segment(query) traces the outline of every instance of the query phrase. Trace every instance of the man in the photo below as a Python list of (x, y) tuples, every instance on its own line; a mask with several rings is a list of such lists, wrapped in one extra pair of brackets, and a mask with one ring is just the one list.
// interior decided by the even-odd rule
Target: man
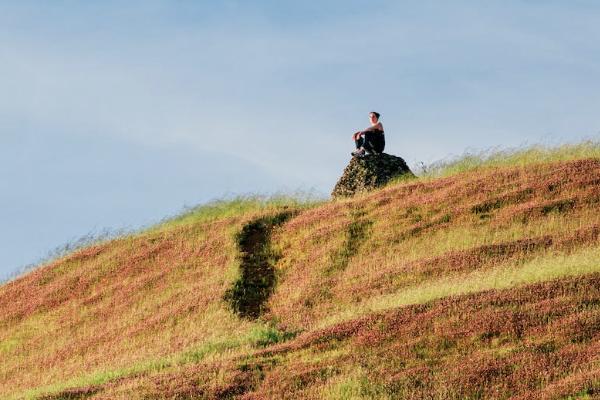
[(359, 131), (353, 134), (353, 139), (355, 142), (356, 150), (350, 154), (353, 156), (362, 157), (366, 154), (378, 154), (383, 152), (385, 145), (385, 140), (383, 126), (379, 120), (380, 114), (374, 111), (369, 113), (369, 118), (371, 126), (363, 131)]

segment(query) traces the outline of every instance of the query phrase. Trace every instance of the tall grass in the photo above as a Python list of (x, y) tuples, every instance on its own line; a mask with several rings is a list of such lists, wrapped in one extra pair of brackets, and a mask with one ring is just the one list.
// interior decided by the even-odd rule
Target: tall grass
[(595, 139), (573, 144), (565, 144), (558, 146), (546, 146), (537, 144), (525, 147), (504, 149), (494, 148), (473, 152), (467, 152), (457, 157), (436, 162), (429, 165), (423, 165), (417, 173), (421, 178), (439, 178), (475, 170), (487, 168), (524, 166), (543, 163), (592, 158), (600, 159), (600, 139)]
[(93, 230), (77, 238), (70, 240), (63, 244), (58, 246), (51, 250), (44, 256), (32, 263), (23, 266), (17, 269), (5, 277), (0, 277), (0, 285), (15, 279), (39, 267), (50, 263), (56, 260), (66, 256), (78, 250), (95, 245), (108, 242), (112, 240), (132, 234), (134, 232), (126, 229), (115, 229), (105, 228), (99, 231)]
[(210, 222), (220, 219), (238, 216), (254, 212), (288, 208), (304, 209), (316, 206), (323, 203), (325, 199), (314, 193), (306, 192), (296, 192), (288, 194), (280, 193), (270, 195), (261, 195), (257, 194), (239, 195), (217, 199), (191, 207), (184, 207), (183, 211), (173, 216), (165, 218), (158, 223), (136, 229), (111, 229), (107, 228), (100, 231), (92, 231), (80, 237), (69, 241), (48, 252), (48, 254), (33, 263), (23, 266), (4, 278), (0, 277), (0, 284), (13, 280), (41, 266), (57, 260), (83, 248), (107, 242), (120, 238), (159, 231), (189, 224)]
[(8, 399), (36, 399), (42, 396), (51, 396), (72, 387), (88, 387), (102, 384), (122, 378), (143, 375), (150, 375), (179, 368), (186, 365), (198, 363), (204, 361), (221, 361), (233, 358), (242, 353), (292, 339), (297, 333), (282, 332), (272, 325), (260, 322), (249, 324), (250, 328), (239, 332), (229, 332), (225, 334), (219, 335), (179, 353), (173, 354), (158, 358), (143, 360), (123, 368), (98, 370), (63, 381), (30, 389), (11, 395)]
[(228, 198), (216, 199), (209, 202), (190, 207), (186, 207), (182, 212), (174, 216), (164, 219), (160, 223), (149, 228), (151, 230), (157, 230), (174, 227), (187, 224), (211, 222), (216, 220), (239, 216), (253, 212), (273, 210), (287, 207), (304, 209), (316, 206), (324, 202), (326, 200), (313, 193), (299, 192), (289, 194), (279, 193), (271, 195), (262, 195), (256, 194), (238, 195)]
[(596, 247), (582, 249), (571, 254), (562, 254), (554, 252), (549, 252), (529, 261), (519, 264), (503, 264), (491, 269), (479, 270), (457, 277), (443, 277), (412, 286), (392, 294), (369, 298), (364, 302), (352, 307), (346, 307), (320, 323), (317, 328), (323, 328), (367, 314), (412, 304), (420, 304), (450, 296), (455, 296), (495, 289), (500, 290), (565, 277), (582, 275), (600, 272), (600, 248)]
[[(17, 333), (41, 332), (42, 321), (47, 329), (55, 321), (68, 322), (81, 337), (65, 334), (53, 335), (43, 350), (46, 354), (57, 354), (78, 339), (80, 344), (90, 337), (82, 330), (121, 324), (124, 336), (107, 343), (123, 352), (101, 360), (96, 369), (85, 371), (73, 358), (45, 371), (29, 373), (22, 369), (23, 382), (29, 380), (40, 387), (22, 384), (26, 397), (36, 398), (43, 393), (58, 393), (69, 387), (96, 385), (181, 369), (188, 364), (234, 362), (236, 357), (291, 339), (304, 328), (295, 324), (297, 315), (306, 315), (307, 328), (324, 327), (364, 315), (410, 304), (430, 302), (441, 298), (493, 289), (504, 289), (567, 276), (583, 275), (600, 271), (600, 250), (597, 245), (562, 253), (551, 250), (517, 261), (509, 260), (472, 271), (435, 274), (425, 280), (413, 279), (394, 291), (365, 291), (360, 297), (342, 296), (345, 291), (360, 288), (351, 279), (366, 283), (370, 274), (376, 281), (378, 271), (414, 261), (487, 244), (572, 231), (597, 224), (597, 203), (586, 203), (585, 208), (540, 215), (524, 222), (519, 219), (480, 220), (469, 211), (472, 201), (459, 191), (447, 198), (438, 195), (436, 204), (421, 204), (419, 199), (435, 198), (437, 188), (422, 188), (422, 197), (378, 203), (377, 194), (345, 200), (349, 204), (332, 204), (314, 195), (247, 195), (221, 199), (186, 209), (181, 213), (137, 232), (128, 233), (125, 241), (111, 243), (108, 251), (93, 259), (56, 267), (73, 274), (49, 282), (74, 296), (62, 309), (53, 308), (53, 293), (46, 291), (50, 314), (29, 317), (29, 326), (21, 325), (6, 331), (0, 344), (0, 355), (7, 354), (6, 371), (13, 365), (36, 365), (35, 351), (17, 352), (42, 336), (22, 339)], [(314, 208), (300, 216), (300, 222), (282, 227), (273, 238), (274, 249), (284, 256), (278, 276), (279, 297), (273, 303), (272, 325), (239, 320), (224, 307), (219, 296), (235, 279), (227, 275), (240, 249), (235, 247), (235, 236), (248, 222), (266, 216)], [(450, 175), (472, 170), (583, 158), (600, 158), (600, 144), (596, 141), (550, 149), (540, 147), (467, 156), (426, 172), (429, 177)], [(369, 398), (386, 395), (378, 383), (369, 381), (365, 370), (341, 377), (322, 394), (333, 398)], [(410, 202), (417, 203), (425, 222), (447, 215), (447, 207), (462, 205), (463, 214), (457, 213), (430, 230), (403, 237), (392, 247), (390, 240), (417, 223), (403, 213)], [(104, 280), (78, 294), (77, 285), (96, 275)], [(131, 306), (117, 316), (109, 313), (115, 299)], [(84, 318), (68, 312), (71, 306), (90, 317), (89, 325), (83, 324)], [(469, 176), (456, 178), (462, 188), (468, 186)], [(106, 291), (107, 298), (92, 297), (94, 290)], [(94, 357), (94, 351), (82, 355), (81, 364)], [(51, 332), (69, 332), (56, 323)], [(23, 363), (11, 358), (12, 353), (23, 357)], [(174, 352), (170, 344), (184, 343)], [(134, 336), (126, 329), (140, 327)], [(534, 199), (541, 203), (546, 198), (541, 194)], [(91, 303), (82, 307), (83, 295)], [(119, 296), (130, 287), (134, 288), (125, 296)], [(103, 311), (113, 319), (103, 320)], [(574, 194), (565, 190), (561, 195)], [(408, 273), (399, 268), (398, 274)]]
[(336, 379), (332, 379), (329, 384), (322, 389), (321, 395), (323, 399), (332, 400), (347, 400), (374, 399), (387, 400), (392, 398), (386, 392), (384, 385), (375, 383), (369, 380), (368, 373), (363, 367), (359, 366), (356, 369), (349, 373), (341, 376)]

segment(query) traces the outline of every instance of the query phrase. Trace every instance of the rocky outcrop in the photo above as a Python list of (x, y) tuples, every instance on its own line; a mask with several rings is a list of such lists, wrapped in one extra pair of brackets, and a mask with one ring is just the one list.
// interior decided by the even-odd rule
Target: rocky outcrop
[(383, 153), (375, 155), (367, 155), (361, 158), (357, 157), (353, 157), (341, 177), (338, 181), (332, 193), (332, 197), (336, 198), (352, 196), (357, 193), (372, 190), (387, 184), (392, 179), (405, 175), (408, 177), (414, 177), (414, 175), (402, 158)]

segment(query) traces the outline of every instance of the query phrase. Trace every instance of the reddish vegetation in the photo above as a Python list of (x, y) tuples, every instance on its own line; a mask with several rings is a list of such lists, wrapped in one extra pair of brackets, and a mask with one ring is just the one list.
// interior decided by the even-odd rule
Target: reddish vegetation
[[(460, 277), (473, 271), (498, 268), (525, 261), (542, 254), (567, 254), (600, 245), (600, 160), (581, 160), (553, 164), (498, 170), (393, 186), (356, 199), (328, 203), (299, 213), (271, 231), (268, 258), (275, 261), (276, 287), (259, 317), (288, 332), (303, 332), (294, 339), (249, 354), (242, 350), (206, 361), (181, 365), (159, 373), (143, 372), (89, 387), (73, 388), (45, 398), (131, 398), (134, 392), (138, 398), (321, 398), (346, 381), (359, 386), (364, 396), (399, 398), (555, 398), (583, 393), (598, 396), (600, 377), (600, 274), (573, 277), (516, 288), (453, 297), (356, 318), (319, 331), (315, 327), (338, 312), (382, 294), (394, 293), (442, 277)], [(63, 382), (86, 372), (123, 368), (201, 345), (215, 332), (247, 332), (250, 323), (228, 311), (224, 296), (233, 285), (230, 270), (240, 258), (235, 234), (264, 214), (256, 212), (211, 222), (197, 222), (124, 238), (78, 251), (0, 287), (0, 397), (34, 387)], [(446, 237), (465, 239), (461, 245), (442, 242)]]
[[(240, 223), (235, 221), (222, 221), (213, 225), (214, 234), (200, 240), (196, 239), (196, 227), (189, 227), (165, 234), (147, 235), (132, 239), (120, 239), (94, 250), (84, 250), (2, 286), (0, 290), (0, 339), (31, 321), (44, 321), (32, 327), (29, 335), (32, 339), (14, 348), (11, 355), (23, 359), (5, 372), (10, 376), (18, 375), (19, 379), (6, 381), (2, 385), (26, 387), (71, 376), (79, 371), (102, 367), (123, 367), (137, 360), (182, 350), (205, 337), (206, 332), (184, 330), (165, 340), (150, 333), (170, 327), (173, 331), (180, 320), (194, 321), (201, 318), (209, 304), (217, 302), (219, 294), (224, 292), (227, 287), (224, 276), (229, 257), (223, 250), (233, 245), (225, 228)], [(96, 256), (89, 259), (89, 254), (95, 252)]]
[[(222, 398), (226, 395), (239, 395), (244, 399), (289, 398), (318, 398), (322, 386), (330, 379), (351, 372), (359, 365), (372, 384), (393, 398), (421, 399), (426, 398), (506, 398), (514, 396), (525, 399), (557, 398), (566, 394), (582, 392), (597, 394), (600, 369), (600, 273), (589, 276), (552, 281), (504, 291), (490, 291), (468, 296), (453, 297), (423, 305), (409, 306), (343, 323), (327, 329), (304, 334), (292, 341), (222, 363), (195, 365), (177, 371), (136, 379), (134, 389), (147, 397), (163, 396), (167, 398)], [(320, 361), (306, 362), (301, 353), (315, 356), (336, 348), (351, 348), (352, 352)], [(107, 385), (95, 398), (110, 398), (119, 392), (119, 385)], [(220, 373), (223, 383), (214, 385), (209, 376)]]
[[(441, 256), (407, 263), (406, 265), (394, 268), (384, 268), (371, 275), (371, 280), (355, 290), (359, 293), (386, 293), (395, 291), (406, 285), (425, 281), (432, 277), (470, 271), (477, 269), (488, 268), (503, 263), (527, 259), (539, 252), (545, 250), (552, 250), (566, 252), (583, 246), (597, 243), (600, 237), (600, 226), (595, 225), (577, 230), (571, 234), (550, 235), (476, 247), (468, 250), (447, 253)], [(390, 282), (390, 274), (400, 272), (411, 279), (398, 282)]]
[[(599, 212), (590, 217), (590, 210), (598, 209), (600, 202), (600, 187), (597, 183), (600, 175), (600, 160), (582, 160), (572, 162), (490, 172), (486, 174), (471, 174), (386, 189), (367, 197), (343, 204), (348, 210), (345, 215), (339, 203), (306, 212), (300, 216), (303, 229), (298, 229), (299, 223), (285, 226), (279, 236), (285, 247), (284, 256), (280, 263), (282, 279), (270, 303), (273, 316), (290, 329), (310, 329), (318, 320), (331, 313), (336, 304), (352, 303), (377, 293), (393, 292), (401, 287), (431, 278), (440, 273), (444, 275), (455, 274), (478, 268), (484, 268), (507, 261), (531, 257), (543, 250), (566, 251), (598, 243)], [(424, 246), (419, 240), (459, 229), (467, 230), (471, 236), (477, 237), (483, 229), (504, 230), (514, 226), (535, 225), (555, 216), (567, 216), (573, 220), (581, 219), (583, 226), (575, 232), (558, 232), (540, 237), (529, 237), (509, 242), (493, 243), (463, 251), (444, 252), (437, 257), (428, 257), (428, 246), (422, 247), (421, 258), (415, 261), (406, 261), (399, 256), (416, 245)], [(357, 209), (365, 211), (362, 218), (373, 221), (371, 237), (363, 241), (362, 253), (339, 274), (331, 279), (324, 277), (341, 243), (338, 235), (331, 235), (332, 229), (345, 229), (352, 221), (351, 213)], [(493, 203), (494, 207), (481, 214), (481, 204)], [(576, 199), (572, 206), (560, 206), (565, 198)], [(322, 220), (319, 216), (333, 206), (336, 212), (328, 211), (328, 219)], [(497, 199), (512, 199), (504, 203)], [(525, 203), (515, 202), (522, 198)]]

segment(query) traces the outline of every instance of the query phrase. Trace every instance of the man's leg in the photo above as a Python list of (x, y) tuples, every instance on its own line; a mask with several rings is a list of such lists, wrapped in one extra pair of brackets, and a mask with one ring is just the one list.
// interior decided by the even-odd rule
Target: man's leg
[(358, 149), (363, 146), (364, 142), (364, 138), (361, 134), (355, 141), (356, 148)]
[(370, 142), (374, 150), (374, 152), (378, 153), (378, 154), (383, 152), (385, 145), (385, 139), (383, 135), (384, 134), (375, 134), (370, 138)]
[(364, 150), (365, 139), (363, 135), (360, 135), (357, 139), (356, 137), (355, 143), (357, 150), (356, 150), (352, 152), (352, 156), (357, 156), (361, 157), (364, 156), (365, 151)]
[(370, 132), (365, 132), (364, 137), (363, 147), (367, 152), (372, 153), (374, 152), (372, 140), (373, 138), (372, 139), (373, 134)]

